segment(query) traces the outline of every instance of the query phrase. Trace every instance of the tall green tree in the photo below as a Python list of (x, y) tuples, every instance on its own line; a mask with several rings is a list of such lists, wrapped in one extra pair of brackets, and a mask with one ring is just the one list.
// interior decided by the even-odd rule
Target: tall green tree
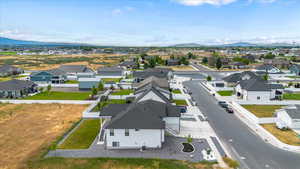
[(205, 64), (209, 63), (208, 62), (208, 58), (207, 57), (203, 57), (202, 59), (202, 63)]

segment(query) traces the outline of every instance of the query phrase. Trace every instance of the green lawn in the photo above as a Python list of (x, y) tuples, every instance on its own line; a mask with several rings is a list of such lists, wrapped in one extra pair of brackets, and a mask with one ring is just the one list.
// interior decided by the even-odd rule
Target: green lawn
[(18, 52), (10, 51), (2, 51), (1, 50), (0, 55), (16, 55), (17, 53)]
[(232, 90), (229, 90), (225, 91), (218, 91), (217, 93), (222, 96), (232, 96), (233, 95), (233, 91)]
[(181, 94), (181, 91), (178, 89), (174, 89), (176, 90), (172, 90), (172, 93), (177, 94)]
[(279, 109), (283, 107), (282, 105), (242, 105), (243, 107), (252, 113), (256, 116), (260, 118), (267, 117), (273, 117), (275, 110)]
[(66, 84), (76, 84), (80, 83), (76, 80), (69, 80), (64, 83)]
[(110, 104), (126, 104), (126, 100), (120, 99), (111, 99), (113, 100), (109, 100), (102, 102), (100, 102), (100, 107), (97, 105), (90, 111), (95, 112), (99, 111), (104, 107)]
[(173, 100), (174, 103), (179, 106), (187, 106), (188, 105), (186, 101), (184, 100)]
[(300, 93), (287, 93), (283, 94), (283, 99), (286, 100), (300, 100)]
[(134, 92), (132, 91), (134, 90), (128, 89), (121, 89), (123, 90), (118, 90), (114, 91), (111, 95), (128, 95)]
[(85, 149), (89, 148), (89, 147), (96, 137), (99, 132), (100, 128), (100, 119), (87, 119), (83, 121), (82, 122), (78, 128), (70, 135), (69, 136), (63, 143), (57, 146), (58, 149)]
[(65, 158), (54, 157), (50, 158), (41, 158), (34, 160), (29, 161), (27, 165), (27, 169), (86, 169), (212, 169), (217, 167), (212, 166), (217, 163), (204, 162), (200, 163), (202, 162), (195, 163), (176, 160), (155, 159), (135, 158)]
[(33, 96), (29, 96), (22, 99), (26, 100), (87, 100), (89, 98), (90, 92), (64, 92), (52, 91), (50, 92), (45, 92), (39, 93)]
[(121, 81), (122, 78), (103, 78), (101, 79), (104, 83), (111, 82), (116, 82), (116, 83)]

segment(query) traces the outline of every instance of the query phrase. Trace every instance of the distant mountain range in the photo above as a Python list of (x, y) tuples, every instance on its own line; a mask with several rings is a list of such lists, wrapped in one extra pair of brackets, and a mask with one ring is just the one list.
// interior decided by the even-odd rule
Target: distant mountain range
[[(33, 41), (21, 40), (13, 39), (2, 37), (0, 37), (0, 46), (96, 46), (98, 45), (94, 45), (79, 43), (66, 43), (48, 42)], [(239, 42), (235, 43), (228, 44), (212, 45), (206, 45), (195, 43), (187, 43), (177, 44), (169, 46), (167, 47), (256, 47), (254, 46), (261, 47), (287, 47), (296, 46), (293, 44), (285, 43), (281, 43), (261, 44), (256, 44), (245, 42)], [(296, 45), (299, 46), (299, 44)]]
[(89, 44), (72, 43), (64, 43), (48, 42), (31, 41), (22, 40), (10, 39), (11, 38), (0, 37), (0, 46), (86, 46)]
[[(286, 43), (279, 43), (261, 44), (256, 44), (245, 42), (239, 42), (235, 43), (228, 44), (212, 45), (206, 45), (195, 43), (190, 43), (178, 44), (170, 46), (171, 47), (206, 47), (204, 46), (211, 47), (288, 47), (295, 46), (294, 44)], [(299, 46), (299, 44), (296, 45)]]

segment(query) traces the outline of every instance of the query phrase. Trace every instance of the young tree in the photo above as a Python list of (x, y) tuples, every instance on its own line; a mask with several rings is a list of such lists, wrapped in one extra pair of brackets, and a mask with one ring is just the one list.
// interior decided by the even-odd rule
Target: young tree
[(209, 63), (208, 62), (208, 58), (207, 57), (203, 57), (202, 59), (202, 63), (205, 64)]
[(267, 73), (263, 75), (263, 80), (268, 80), (269, 79), (269, 75)]
[(44, 90), (44, 88), (42, 86), (40, 89), (39, 87), (39, 91), (41, 94)]
[(208, 81), (212, 81), (212, 77), (211, 76), (207, 76), (206, 80)]
[(98, 85), (98, 91), (103, 91), (104, 89), (104, 85), (101, 80)]
[(220, 56), (218, 59), (217, 57), (216, 64), (216, 68), (219, 70), (222, 66), (222, 62)]
[(151, 58), (149, 61), (149, 66), (150, 68), (154, 68), (156, 65), (156, 59), (155, 58)]
[(191, 59), (195, 56), (190, 52), (189, 51), (187, 55), (188, 59)]
[(47, 87), (47, 93), (50, 93), (52, 86), (49, 84)]
[(187, 138), (187, 143), (192, 143), (193, 141), (193, 139), (190, 134), (189, 134)]
[(97, 88), (96, 90), (95, 86), (93, 86), (92, 91), (92, 97), (95, 97), (93, 96), (97, 95)]

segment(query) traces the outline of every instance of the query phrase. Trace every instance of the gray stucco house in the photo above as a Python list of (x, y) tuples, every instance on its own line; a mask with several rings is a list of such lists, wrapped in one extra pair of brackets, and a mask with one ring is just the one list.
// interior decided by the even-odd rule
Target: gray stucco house
[(293, 64), (289, 69), (291, 73), (297, 75), (295, 76), (299, 76), (300, 74), (300, 65), (296, 64)]
[(26, 81), (13, 79), (8, 81), (0, 82), (0, 98), (17, 98), (25, 96), (29, 95), (28, 94), (37, 92), (37, 85), (34, 83), (30, 81)]
[(59, 69), (52, 69), (48, 70), (44, 70), (32, 73), (30, 76), (30, 80), (34, 82), (40, 83), (55, 84), (59, 84), (64, 83), (67, 79), (66, 72), (63, 71)]

